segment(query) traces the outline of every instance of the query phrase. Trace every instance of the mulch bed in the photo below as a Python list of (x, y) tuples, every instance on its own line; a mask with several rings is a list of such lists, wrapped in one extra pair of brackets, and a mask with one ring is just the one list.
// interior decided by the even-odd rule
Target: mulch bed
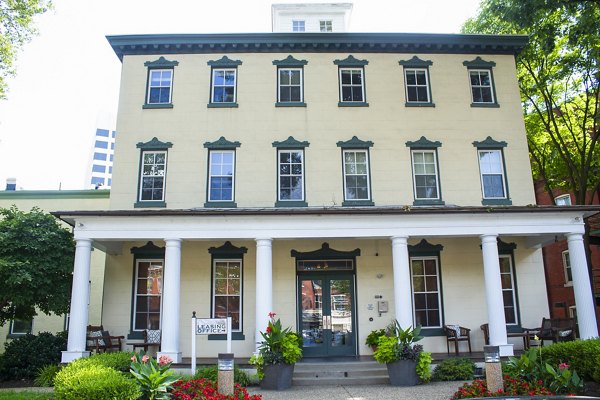
[(22, 379), (24, 380), (16, 380), (4, 381), (0, 380), (0, 388), (17, 388), (30, 387), (34, 387), (35, 385), (33, 380), (28, 380)]

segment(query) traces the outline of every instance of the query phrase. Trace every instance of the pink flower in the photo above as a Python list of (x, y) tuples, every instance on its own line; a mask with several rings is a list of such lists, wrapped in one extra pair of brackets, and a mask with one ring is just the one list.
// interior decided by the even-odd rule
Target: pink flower
[(559, 364), (559, 368), (561, 371), (569, 368), (569, 365), (563, 362), (564, 363)]
[(144, 355), (142, 358), (142, 363), (144, 363), (148, 362), (149, 358), (147, 355)]
[(136, 360), (136, 356), (135, 355), (131, 357), (131, 361), (134, 362), (138, 361)]
[(165, 355), (163, 355), (159, 357), (159, 365), (164, 365), (168, 364), (172, 362), (172, 358), (171, 360), (168, 356)]
[(274, 318), (276, 315), (277, 314), (273, 312), (269, 312), (268, 316), (270, 317), (268, 318)]

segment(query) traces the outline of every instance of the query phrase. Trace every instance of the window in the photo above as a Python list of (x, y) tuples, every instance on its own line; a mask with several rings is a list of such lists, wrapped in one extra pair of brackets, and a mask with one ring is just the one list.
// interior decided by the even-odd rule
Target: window
[(340, 90), (340, 96), (341, 102), (365, 102), (364, 89), (364, 84), (363, 74), (364, 70), (361, 68), (339, 68)]
[(512, 257), (511, 255), (500, 255), (499, 258), (500, 269), (502, 288), (505, 316), (506, 324), (513, 325), (518, 323), (517, 318), (517, 308), (516, 295)]
[(93, 164), (92, 168), (92, 172), (101, 173), (105, 173), (106, 171), (106, 167), (103, 165), (101, 165)]
[(94, 160), (106, 161), (107, 157), (107, 155), (103, 153), (94, 152)]
[(234, 197), (234, 179), (235, 157), (235, 151), (231, 150), (211, 150), (209, 153), (210, 157), (209, 174), (209, 192), (208, 201), (233, 201)]
[(573, 280), (572, 275), (571, 263), (570, 262), (569, 251), (567, 250), (562, 252), (562, 258), (564, 271), (565, 281), (565, 285), (572, 285)]
[(469, 70), (469, 74), (472, 94), (472, 103), (495, 103), (492, 87), (491, 71), (487, 70)]
[(555, 204), (558, 206), (568, 206), (572, 205), (571, 200), (571, 198), (569, 194), (565, 194), (565, 195), (558, 196), (554, 198)]
[(304, 150), (279, 150), (278, 153), (278, 201), (304, 201)]
[(24, 335), (32, 333), (33, 320), (13, 319), (15, 320), (11, 320), (10, 326), (9, 335)]
[(134, 305), (133, 330), (140, 330), (149, 329), (154, 330), (161, 329), (162, 288), (163, 284), (163, 260), (138, 260), (136, 263), (136, 271)]
[(441, 327), (442, 323), (441, 314), (441, 302), (439, 286), (438, 257), (410, 257), (411, 265), (412, 286), (414, 315), (414, 324), (426, 327)]
[(369, 162), (367, 150), (343, 150), (343, 162), (344, 184), (344, 198), (346, 201), (361, 200), (370, 200)]
[(303, 102), (303, 92), (302, 88), (303, 84), (302, 80), (303, 76), (303, 68), (278, 68), (278, 102)]
[(166, 151), (144, 151), (142, 154), (142, 167), (140, 183), (140, 201), (164, 201), (166, 167), (167, 153)]
[(242, 330), (242, 260), (228, 259), (213, 259), (213, 307), (212, 312), (213, 318), (221, 318), (232, 317), (232, 330), (238, 332)]
[(430, 92), (428, 78), (427, 69), (422, 69), (404, 68), (405, 75), (406, 97), (408, 103), (430, 103)]
[(98, 139), (95, 143), (95, 148), (108, 149), (108, 142), (104, 141), (100, 141)]
[(332, 21), (330, 20), (322, 20), (320, 21), (319, 22), (320, 28), (320, 32), (332, 32)]
[(305, 21), (303, 20), (293, 20), (292, 23), (292, 31), (295, 32), (305, 32)]
[(479, 162), (481, 179), (481, 183), (483, 190), (483, 199), (507, 199), (504, 172), (503, 159), (501, 150), (478, 150)]
[(211, 100), (214, 103), (232, 103), (236, 102), (236, 69), (213, 69), (213, 80)]
[(415, 200), (440, 200), (438, 177), (436, 154), (436, 150), (412, 150), (413, 176), (414, 192)]
[(172, 98), (174, 67), (178, 65), (178, 61), (170, 61), (161, 56), (158, 60), (145, 62), (144, 64), (148, 69), (148, 75), (146, 95), (146, 100), (143, 108), (172, 108)]

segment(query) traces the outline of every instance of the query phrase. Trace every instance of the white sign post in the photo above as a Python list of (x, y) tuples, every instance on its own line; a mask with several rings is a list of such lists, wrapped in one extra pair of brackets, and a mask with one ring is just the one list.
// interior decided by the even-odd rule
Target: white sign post
[(195, 374), (196, 368), (196, 335), (222, 334), (227, 334), (227, 353), (231, 353), (231, 317), (217, 319), (201, 318), (197, 318), (194, 310), (192, 318), (192, 334), (191, 357), (191, 366), (192, 374)]

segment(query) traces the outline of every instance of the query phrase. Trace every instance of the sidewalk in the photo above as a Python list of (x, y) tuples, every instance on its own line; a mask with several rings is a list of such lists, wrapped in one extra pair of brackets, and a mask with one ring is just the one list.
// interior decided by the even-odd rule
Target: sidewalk
[(436, 382), (410, 387), (395, 387), (388, 385), (365, 385), (313, 386), (294, 386), (290, 389), (282, 391), (261, 390), (260, 387), (249, 387), (247, 391), (251, 394), (262, 394), (264, 400), (380, 400), (449, 400), (463, 383), (459, 381), (451, 382)]

